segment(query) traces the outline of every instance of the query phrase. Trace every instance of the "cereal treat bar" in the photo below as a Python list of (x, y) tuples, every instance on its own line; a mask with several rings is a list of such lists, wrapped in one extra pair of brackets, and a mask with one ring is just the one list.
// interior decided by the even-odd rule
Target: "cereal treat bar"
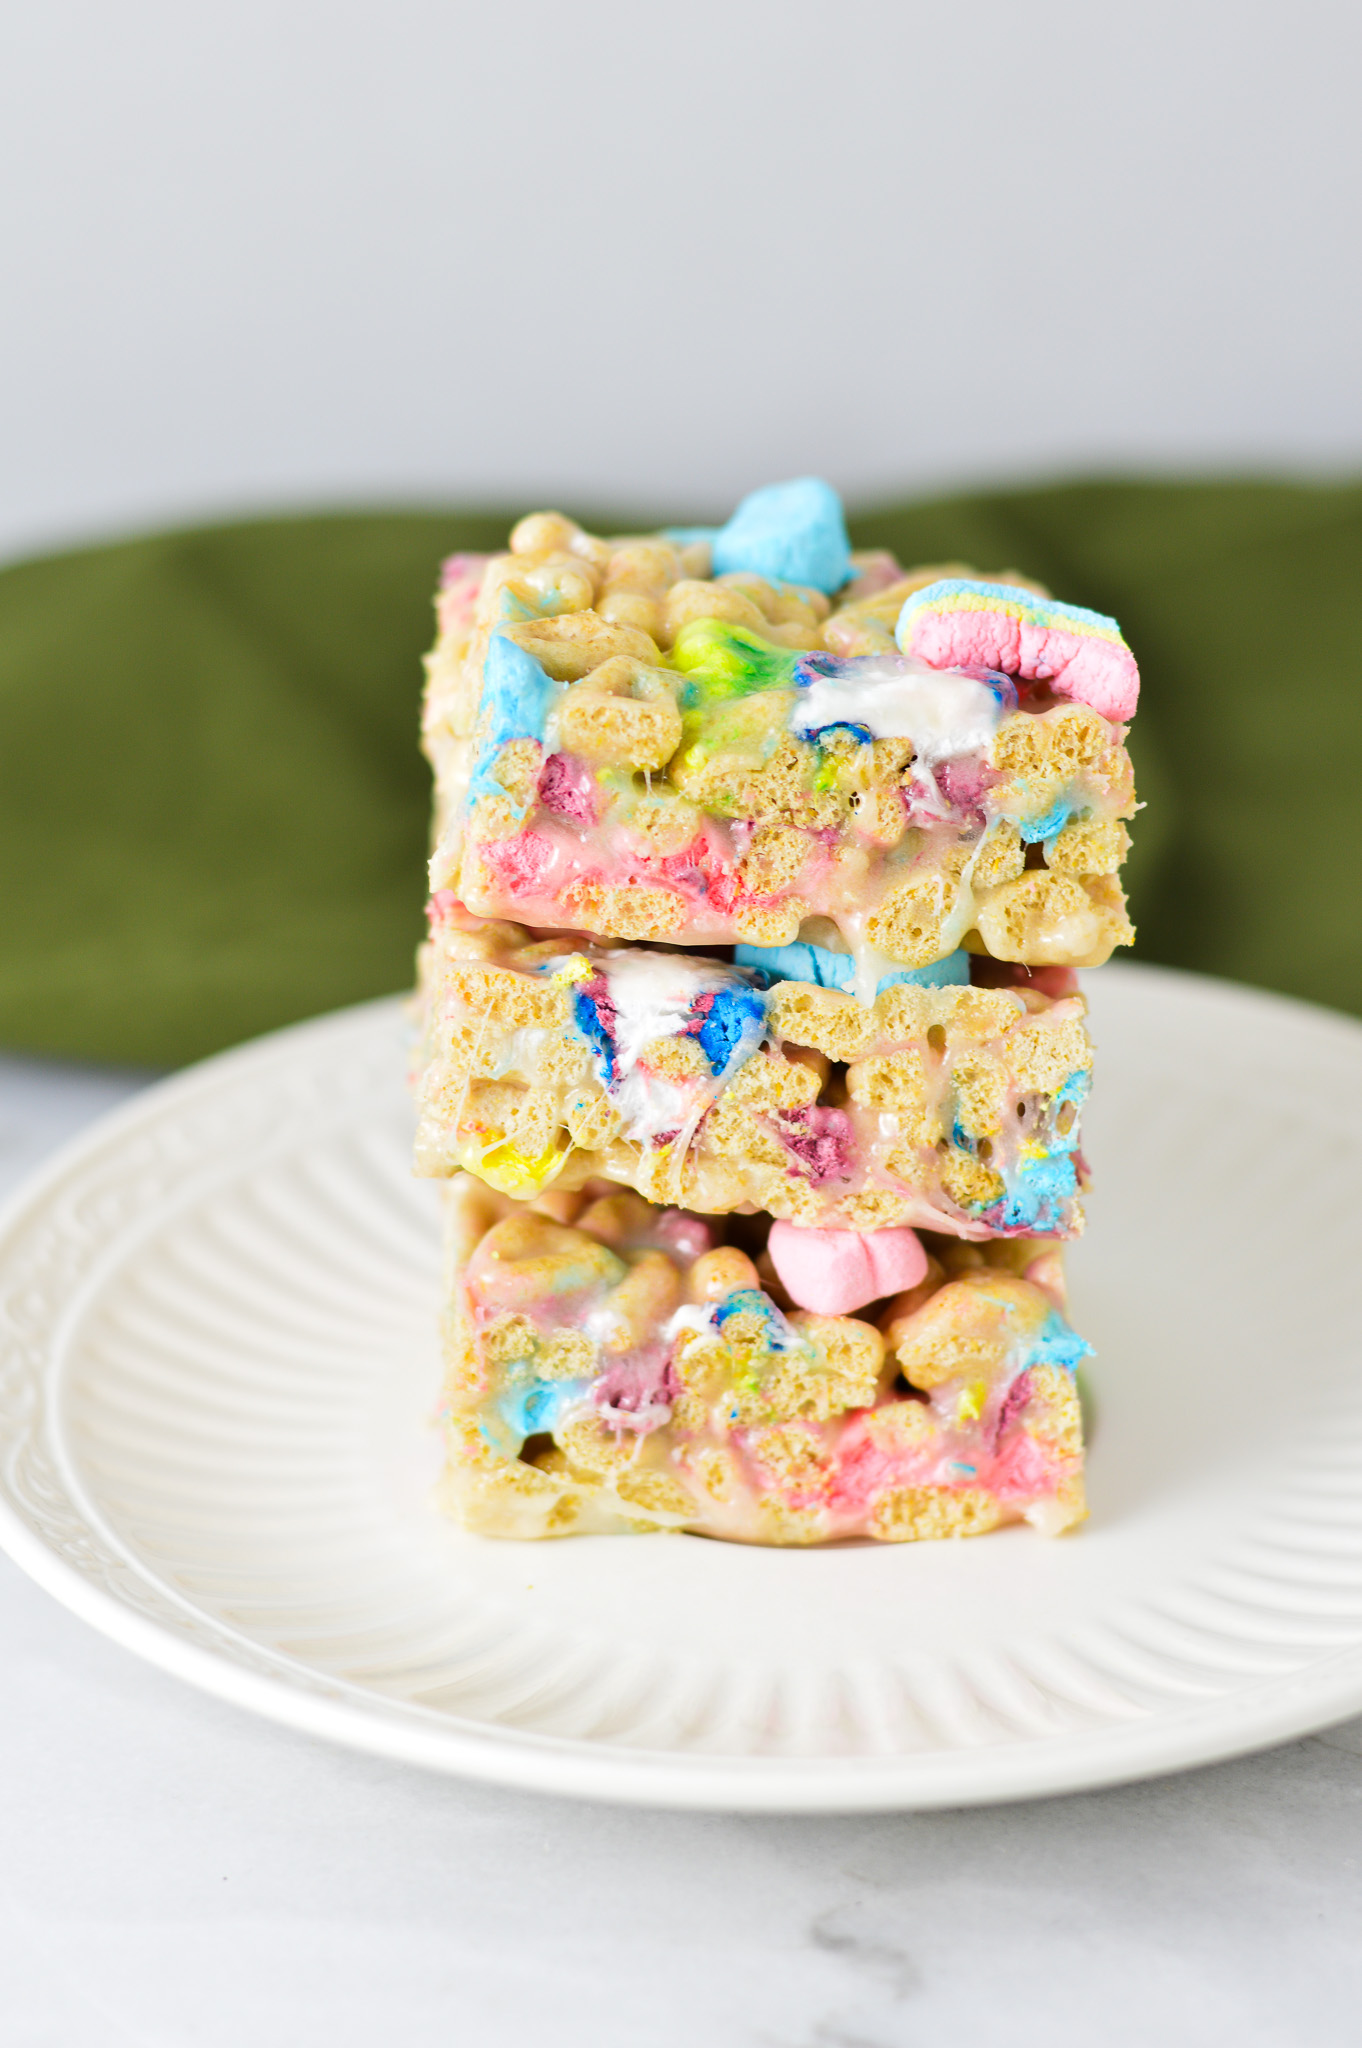
[(951, 962), (957, 981), (929, 986), (933, 970), (892, 972), (869, 1004), (847, 990), (682, 952), (585, 943), (578, 934), (535, 935), (518, 926), (474, 919), (451, 897), (437, 897), (423, 962), (425, 1039), (419, 1077), (418, 1171), (437, 1177), (468, 1169), (497, 1190), (523, 1199), (599, 1177), (704, 1213), (756, 1208), (808, 1228), (870, 1232), (913, 1224), (969, 1239), (1076, 1235), (1082, 1228), (1079, 1122), (1093, 1064), (1081, 995), (969, 984), (966, 954)]
[(491, 1536), (527, 1537), (674, 1529), (751, 1542), (806, 1545), (855, 1536), (893, 1542), (978, 1534), (1017, 1520), (1056, 1534), (1084, 1517), (1082, 1422), (1074, 1370), (1091, 1349), (1066, 1323), (1059, 1253), (1022, 1239), (980, 1247), (942, 1238), (918, 1244), (908, 1286), (859, 1317), (810, 1314), (791, 1307), (764, 1252), (716, 1241), (713, 1225), (681, 1210), (655, 1208), (630, 1191), (545, 1196), (553, 1215), (517, 1205), (465, 1176), (448, 1187), (447, 1503), (468, 1527)]
[(887, 969), (927, 967), (964, 948), (1025, 965), (1096, 966), (1133, 937), (1118, 876), (1136, 803), (1125, 733), (1139, 693), (1136, 666), (1112, 619), (1052, 600), (1022, 578), (981, 579), (957, 564), (905, 573), (889, 555), (850, 553), (839, 502), (827, 486), (807, 479), (752, 494), (726, 527), (604, 541), (554, 512), (522, 519), (505, 555), (455, 558), (445, 565), (437, 647), (429, 660), (424, 739), (438, 782), (432, 882), (482, 916), (648, 943), (785, 949), (801, 944), (842, 963), (847, 983), (868, 1004)]

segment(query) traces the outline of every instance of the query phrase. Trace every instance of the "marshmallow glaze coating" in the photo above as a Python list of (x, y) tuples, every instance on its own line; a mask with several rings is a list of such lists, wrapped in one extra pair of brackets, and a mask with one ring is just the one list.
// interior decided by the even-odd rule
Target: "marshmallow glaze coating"
[(1113, 621), (1053, 602), (1022, 580), (977, 580), (931, 568), (906, 573), (887, 555), (850, 553), (835, 493), (806, 478), (751, 495), (725, 527), (602, 540), (555, 512), (521, 520), (503, 556), (451, 558), (439, 602), (440, 637), (429, 661), (424, 735), (438, 785), (431, 883), (481, 916), (650, 944), (782, 947), (811, 942), (850, 960), (855, 993), (870, 1001), (887, 971), (929, 967), (963, 948), (1026, 965), (1097, 965), (1133, 937), (1118, 877), (1136, 801), (1124, 729), (1138, 679)]
[(763, 1544), (813, 1544), (854, 1536), (893, 1542), (977, 1534), (1016, 1520), (1056, 1534), (1083, 1518), (1082, 1419), (1074, 1372), (1091, 1350), (1066, 1323), (1058, 1253), (1023, 1241), (978, 1248), (934, 1240), (916, 1285), (857, 1317), (809, 1314), (790, 1305), (765, 1255), (722, 1240), (708, 1221), (616, 1191), (553, 1198), (553, 1215), (519, 1206), (464, 1178), (447, 1190), (446, 1504), (472, 1530), (517, 1538), (674, 1529)]

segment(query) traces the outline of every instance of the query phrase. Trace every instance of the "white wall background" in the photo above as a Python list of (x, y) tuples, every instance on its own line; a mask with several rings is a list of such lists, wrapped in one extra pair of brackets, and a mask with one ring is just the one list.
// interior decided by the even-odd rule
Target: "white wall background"
[(0, 29), (0, 550), (211, 512), (368, 499), (598, 502), (720, 512), (751, 483), (812, 468), (860, 499), (910, 488), (1098, 469), (1345, 468), (1362, 460), (1361, 8), (1349, 0), (575, 0), (14, 0)]

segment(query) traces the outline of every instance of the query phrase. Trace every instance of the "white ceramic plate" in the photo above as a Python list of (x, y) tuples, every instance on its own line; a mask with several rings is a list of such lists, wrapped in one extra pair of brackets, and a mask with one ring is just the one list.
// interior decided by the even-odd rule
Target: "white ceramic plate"
[(276, 1035), (156, 1087), (94, 1128), (19, 1199), (0, 1232), (0, 1541), (56, 1597), (128, 1647), (210, 1691), (305, 1730), (436, 1768), (567, 1793), (670, 1805), (798, 1810), (956, 1805), (1076, 1789), (1210, 1761), (1297, 1735), (1362, 1708), (1362, 1029), (1336, 1016), (1206, 981), (1127, 965), (1090, 977), (1100, 1066), (1087, 1147), (1098, 1173), (1090, 1235), (1072, 1256), (1076, 1321), (1098, 1344), (1090, 1523), (1057, 1542), (1018, 1528), (969, 1543), (784, 1552), (657, 1535), (520, 1546), (463, 1535), (433, 1511), (437, 1217), (432, 1189), (410, 1179), (401, 1007), (373, 1004)]

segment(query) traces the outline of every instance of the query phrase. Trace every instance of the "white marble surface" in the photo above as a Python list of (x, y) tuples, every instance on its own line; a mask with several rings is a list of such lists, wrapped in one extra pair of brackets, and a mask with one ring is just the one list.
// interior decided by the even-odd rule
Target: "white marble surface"
[[(814, 1821), (667, 1815), (598, 1809), (464, 1785), (319, 1745), (196, 1694), (96, 1636), (0, 1559), (0, 2043), (5, 2048), (388, 2048), (935, 2048), (942, 2042), (1120, 2048), (1236, 2043), (1236, 2048), (1354, 2048), (1362, 2003), (1362, 1720), (1256, 1759), (1114, 1792), (981, 1812)], [(0, 1061), (0, 1193), (91, 1115), (129, 1092), (127, 1079), (34, 1062)]]

